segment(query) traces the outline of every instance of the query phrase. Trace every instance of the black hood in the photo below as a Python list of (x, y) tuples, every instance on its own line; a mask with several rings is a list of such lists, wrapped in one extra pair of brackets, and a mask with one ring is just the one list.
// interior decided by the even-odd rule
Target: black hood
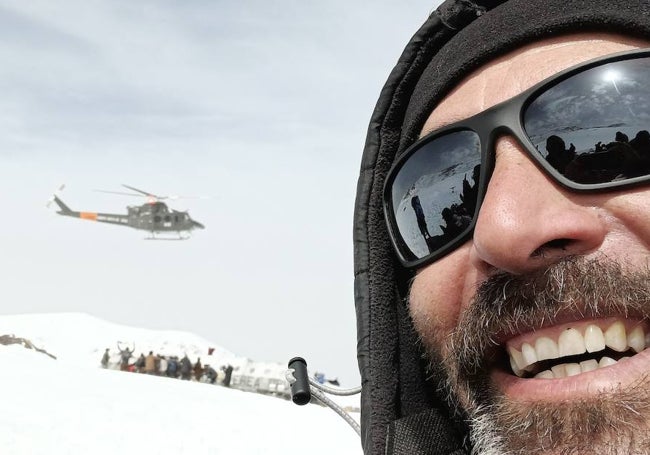
[(364, 150), (357, 192), (354, 226), (355, 264), (355, 294), (358, 334), (358, 358), (362, 380), (362, 444), (366, 455), (378, 455), (388, 453), (419, 454), (468, 454), (469, 440), (465, 424), (451, 417), (444, 400), (436, 394), (438, 378), (427, 378), (423, 359), (405, 302), (406, 288), (412, 272), (401, 269), (393, 253), (385, 225), (381, 202), (384, 179), (396, 157), (417, 138), (427, 117), (443, 96), (467, 74), (488, 61), (539, 38), (582, 31), (611, 32), (650, 39), (650, 2), (634, 0), (513, 0), (507, 1), (485, 0), (446, 0), (429, 18), (409, 42), (383, 89), (371, 119)]

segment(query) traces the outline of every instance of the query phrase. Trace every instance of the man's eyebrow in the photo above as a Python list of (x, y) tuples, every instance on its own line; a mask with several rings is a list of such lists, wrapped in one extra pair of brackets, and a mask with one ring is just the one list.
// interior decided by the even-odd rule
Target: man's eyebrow
[(464, 116), (459, 114), (447, 117), (444, 121), (440, 122), (433, 123), (432, 125), (426, 125), (421, 131), (418, 139), (423, 137), (429, 134), (434, 131), (438, 130), (452, 124), (465, 119), (469, 118), (468, 116)]

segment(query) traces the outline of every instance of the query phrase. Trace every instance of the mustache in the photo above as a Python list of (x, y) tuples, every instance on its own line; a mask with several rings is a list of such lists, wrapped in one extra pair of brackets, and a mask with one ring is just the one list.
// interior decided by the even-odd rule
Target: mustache
[(588, 260), (576, 257), (569, 257), (546, 268), (521, 275), (515, 275), (503, 272), (493, 275), (480, 286), (472, 302), (448, 340), (451, 346), (448, 350), (454, 358), (450, 359), (454, 365), (459, 379), (471, 382), (484, 379), (490, 365), (503, 353), (499, 339), (552, 324), (562, 315), (568, 314), (577, 319), (609, 317), (615, 316), (629, 318), (650, 319), (650, 270), (647, 265), (639, 270), (626, 269), (619, 263), (602, 258)]

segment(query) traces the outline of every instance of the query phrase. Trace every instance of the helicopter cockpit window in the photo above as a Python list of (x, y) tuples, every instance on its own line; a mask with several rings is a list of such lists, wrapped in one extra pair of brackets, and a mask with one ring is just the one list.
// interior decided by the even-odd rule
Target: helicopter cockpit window
[(154, 217), (154, 222), (156, 223), (160, 223), (162, 219), (161, 216), (157, 215), (155, 216)]

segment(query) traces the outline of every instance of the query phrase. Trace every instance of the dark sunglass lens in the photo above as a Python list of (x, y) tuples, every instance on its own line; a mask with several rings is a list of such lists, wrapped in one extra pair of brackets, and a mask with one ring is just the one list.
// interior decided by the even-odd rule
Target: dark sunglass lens
[(457, 131), (436, 138), (425, 144), (409, 157), (399, 170), (390, 188), (394, 224), (404, 247), (403, 255), (408, 258), (419, 259), (438, 251), (467, 231), (474, 216), (476, 209), (481, 158), (479, 137), (473, 131)]
[(524, 129), (539, 152), (553, 168), (573, 182), (584, 184), (596, 184), (629, 179), (650, 174), (650, 58), (645, 57), (604, 64), (576, 74), (545, 90), (528, 106), (524, 114)]

